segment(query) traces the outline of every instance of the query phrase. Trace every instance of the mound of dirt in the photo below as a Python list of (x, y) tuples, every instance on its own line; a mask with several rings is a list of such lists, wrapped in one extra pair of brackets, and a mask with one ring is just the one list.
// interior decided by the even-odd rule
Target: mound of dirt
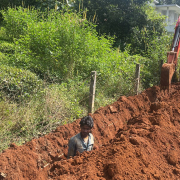
[(155, 179), (162, 180), (176, 180), (180, 179), (180, 83), (172, 84), (171, 93), (161, 91), (159, 87), (155, 86), (146, 90), (139, 95), (127, 97), (123, 96), (112, 104), (99, 109), (92, 115), (95, 125), (93, 129), (93, 134), (96, 139), (96, 143), (100, 148), (89, 152), (85, 152), (71, 159), (66, 160), (67, 152), (68, 140), (80, 131), (79, 126), (80, 119), (68, 125), (60, 126), (53, 132), (38, 139), (34, 139), (22, 146), (11, 144), (10, 148), (0, 154), (0, 180), (44, 180), (48, 179), (67, 180), (128, 180), (132, 179), (143, 180), (151, 180)]

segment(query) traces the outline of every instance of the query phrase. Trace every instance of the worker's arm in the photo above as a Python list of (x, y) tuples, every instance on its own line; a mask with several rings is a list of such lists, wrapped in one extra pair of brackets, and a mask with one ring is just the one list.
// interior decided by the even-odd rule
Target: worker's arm
[(69, 141), (68, 147), (69, 145), (67, 158), (69, 159), (70, 157), (74, 157), (76, 153), (76, 144), (74, 138), (71, 138)]

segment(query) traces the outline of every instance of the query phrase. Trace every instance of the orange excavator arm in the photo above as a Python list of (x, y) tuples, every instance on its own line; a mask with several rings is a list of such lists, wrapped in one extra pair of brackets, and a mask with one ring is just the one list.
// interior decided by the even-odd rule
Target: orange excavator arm
[(170, 90), (171, 82), (173, 75), (175, 71), (177, 65), (178, 57), (180, 49), (180, 15), (179, 17), (175, 27), (175, 31), (172, 46), (171, 51), (167, 52), (167, 63), (163, 64), (161, 70), (161, 79), (160, 83), (161, 89), (166, 89)]

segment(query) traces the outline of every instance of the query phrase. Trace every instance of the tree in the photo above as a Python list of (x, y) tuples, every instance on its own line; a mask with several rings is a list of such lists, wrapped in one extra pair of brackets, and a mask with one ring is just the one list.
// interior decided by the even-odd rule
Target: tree
[(53, 8), (57, 5), (59, 5), (63, 3), (65, 1), (61, 0), (23, 0), (25, 1), (19, 0), (1, 0), (0, 3), (0, 9), (6, 9), (8, 7), (22, 6), (26, 7), (31, 6), (33, 6), (39, 9), (43, 9), (48, 8), (52, 9)]
[[(14, 7), (12, 8), (20, 6), (27, 7), (33, 7), (42, 11), (45, 11), (48, 7), (48, 9), (52, 9), (56, 8), (59, 9), (61, 8), (63, 4), (67, 4), (65, 0), (65, 3), (64, 0), (22, 0), (24, 1), (20, 0), (0, 0), (0, 10), (7, 9), (9, 7)], [(3, 20), (2, 18), (2, 14), (0, 12), (0, 22), (4, 21)]]
[(163, 30), (162, 23), (162, 18), (158, 18), (160, 20), (149, 18), (147, 11), (149, 7), (154, 14), (155, 10), (151, 8), (148, 4), (148, 0), (93, 0), (83, 0), (83, 2), (77, 1), (76, 2), (75, 7), (78, 12), (80, 4), (82, 9), (87, 12), (87, 18), (96, 23), (97, 27), (97, 32), (100, 34), (104, 34), (114, 36), (115, 34), (116, 38), (115, 46), (120, 46), (122, 50), (125, 48), (126, 44), (127, 44), (131, 43), (134, 32), (134, 28), (138, 28), (140, 31), (145, 27), (155, 28), (155, 27), (152, 26), (154, 20), (156, 26), (156, 30), (161, 34)]
[(10, 7), (14, 6), (18, 6), (22, 5), (22, 0), (1, 0), (0, 3), (0, 9), (5, 9), (10, 6)]
[(168, 4), (175, 4), (180, 5), (180, 0), (158, 0), (159, 4), (159, 5)]

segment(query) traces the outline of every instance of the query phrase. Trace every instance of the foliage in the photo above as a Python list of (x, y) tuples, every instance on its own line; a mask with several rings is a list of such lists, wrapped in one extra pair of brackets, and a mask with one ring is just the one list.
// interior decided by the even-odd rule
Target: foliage
[(84, 86), (80, 81), (79, 84), (76, 80), (68, 84), (64, 83), (60, 85), (56, 84), (50, 86), (46, 84), (44, 89), (42, 91), (38, 91), (36, 94), (32, 94), (28, 101), (21, 101), (21, 103), (9, 102), (8, 99), (2, 100), (0, 103), (0, 151), (8, 147), (11, 142), (16, 142), (16, 144), (21, 144), (28, 141), (34, 137), (38, 137), (45, 134), (50, 132), (56, 128), (57, 126), (72, 122), (74, 120), (83, 116), (87, 114), (87, 109), (79, 105), (79, 98), (77, 98), (77, 95), (83, 95), (84, 90), (77, 87), (81, 86), (87, 89), (87, 86)]
[[(112, 48), (113, 40), (112, 38), (105, 36), (98, 37), (94, 26), (85, 19), (82, 20), (78, 14), (66, 12), (49, 11), (48, 16), (44, 17), (42, 13), (39, 14), (38, 11), (30, 10), (19, 8), (16, 10), (9, 9), (7, 12), (3, 12), (5, 17), (5, 23), (10, 36), (14, 37), (14, 28), (11, 29), (9, 22), (11, 22), (11, 17), (21, 17), (23, 23), (16, 22), (16, 29), (20, 29), (19, 34), (15, 39), (16, 48), (14, 56), (7, 62), (11, 65), (30, 70), (38, 74), (42, 78), (44, 78), (53, 82), (62, 82), (73, 77), (79, 76), (83, 79), (86, 79), (90, 74), (90, 72), (96, 70), (100, 81), (103, 86), (108, 83), (109, 78), (112, 82), (117, 83), (120, 76), (127, 81), (131, 81), (134, 74), (135, 64), (140, 61), (144, 69), (141, 69), (143, 76), (143, 87), (148, 87), (153, 84), (158, 84), (158, 78), (155, 78), (159, 72), (158, 66), (160, 59), (157, 58), (165, 59), (166, 53), (168, 36), (161, 33), (164, 27), (162, 23), (159, 22), (164, 18), (153, 13), (152, 9), (149, 9), (149, 6), (144, 7), (144, 9), (148, 15), (148, 25), (141, 29), (136, 28), (132, 28), (133, 32), (130, 45), (126, 45), (126, 50), (122, 53), (119, 48), (116, 50)], [(140, 54), (147, 58), (138, 58), (130, 56), (130, 52), (134, 54)], [(158, 49), (156, 56), (152, 56), (153, 48)], [(36, 19), (41, 16), (40, 20)], [(156, 71), (154, 71), (154, 67), (156, 67)], [(160, 51), (161, 47), (163, 50)]]
[(4, 53), (0, 52), (0, 64), (4, 64), (8, 61), (6, 55)]
[(22, 0), (24, 1), (20, 0), (13, 0), (13, 2), (10, 0), (1, 0), (0, 3), (0, 10), (4, 10), (10, 8), (14, 8), (20, 6), (25, 8), (32, 7), (33, 7), (42, 11), (46, 11), (46, 9), (55, 9), (53, 8), (59, 9), (63, 6), (64, 6), (70, 1), (58, 0)]
[(133, 28), (133, 33), (131, 37), (130, 51), (134, 54), (139, 54), (146, 58), (146, 60), (144, 60), (144, 59), (140, 61), (141, 67), (143, 67), (141, 73), (141, 79), (143, 83), (143, 88), (147, 88), (153, 85), (158, 85), (160, 81), (160, 65), (161, 60), (166, 61), (167, 57), (167, 52), (168, 50), (169, 52), (172, 41), (173, 38), (171, 34), (167, 34), (165, 30), (165, 23), (161, 23), (164, 21), (165, 17), (160, 15), (160, 14), (154, 12), (148, 6), (146, 6), (146, 12), (148, 15), (148, 23), (144, 28), (140, 29), (137, 27)]
[[(90, 19), (94, 21), (97, 26), (97, 31), (101, 34), (110, 34), (111, 36), (115, 35), (116, 36), (116, 40), (115, 45), (120, 46), (123, 51), (127, 43), (131, 45), (131, 37), (133, 34), (133, 28), (137, 28), (140, 30), (144, 28), (146, 26), (152, 26), (152, 23), (157, 23), (156, 24), (156, 31), (160, 31), (161, 34), (162, 30), (161, 26), (162, 22), (159, 21), (158, 23), (154, 22), (154, 18), (149, 21), (149, 11), (152, 15), (156, 11), (150, 7), (147, 0), (136, 1), (126, 0), (110, 0), (106, 1), (100, 0), (85, 0), (81, 1), (76, 1), (75, 7), (78, 12), (79, 6), (80, 5), (83, 10), (88, 12), (87, 13), (87, 19)], [(149, 9), (148, 13), (147, 11), (148, 7)]]
[[(166, 33), (165, 34), (164, 32), (162, 36), (158, 36), (156, 32), (153, 32), (146, 29), (139, 31), (136, 29), (137, 34), (135, 32), (133, 38), (134, 36), (133, 42), (135, 46), (136, 43), (137, 47), (136, 48), (132, 48), (131, 51), (135, 51), (133, 53), (138, 52), (138, 53), (143, 55), (145, 57), (143, 58), (141, 57), (139, 62), (141, 66), (141, 79), (144, 90), (145, 89), (154, 85), (158, 85), (160, 82), (160, 67), (161, 61), (166, 62), (167, 58), (167, 53), (170, 49), (173, 37), (174, 36)], [(142, 50), (144, 47), (144, 51)]]
[(6, 29), (7, 35), (12, 41), (13, 39), (14, 38), (20, 38), (20, 36), (26, 34), (26, 32), (30, 23), (34, 21), (35, 22), (37, 22), (39, 18), (38, 17), (38, 11), (33, 9), (28, 9), (20, 7), (18, 7), (17, 10), (13, 8), (8, 8), (8, 10), (2, 10), (1, 12), (3, 16), (4, 20), (4, 24), (3, 24)]
[(6, 41), (1, 41), (0, 44), (0, 52), (7, 54), (13, 54), (15, 51), (15, 45)]
[(8, 42), (9, 39), (6, 34), (6, 29), (5, 28), (1, 26), (0, 29), (0, 43), (4, 41)]
[(158, 2), (158, 5), (169, 4), (175, 4), (180, 5), (180, 0), (158, 0), (159, 4)]
[(38, 79), (39, 78), (29, 71), (7, 66), (1, 65), (0, 70), (1, 70), (0, 79), (0, 91), (4, 92), (6, 95), (8, 97), (14, 100), (20, 100), (24, 98), (24, 97), (28, 97), (31, 95), (29, 94), (36, 93), (42, 86), (42, 81)]
[(160, 69), (161, 61), (163, 61), (165, 63), (167, 60), (167, 52), (170, 51), (171, 47), (172, 39), (173, 39), (173, 35), (165, 34), (164, 35), (158, 38), (157, 37), (150, 41), (146, 55), (146, 58), (147, 56), (149, 60), (147, 61), (142, 61), (141, 63), (143, 67), (144, 65), (144, 71), (142, 74), (142, 79), (144, 86), (144, 88), (147, 88), (154, 85), (159, 85), (160, 81)]
[(22, 0), (13, 0), (13, 2), (10, 0), (1, 0), (0, 3), (0, 9), (4, 9), (8, 7), (8, 6), (12, 7), (14, 5), (15, 6), (16, 5), (17, 6), (22, 5)]
[(29, 6), (33, 6), (37, 9), (40, 9), (42, 11), (46, 11), (46, 9), (52, 9), (57, 8), (55, 9), (60, 9), (63, 4), (65, 4), (66, 0), (65, 2), (62, 0), (40, 0), (36, 1), (38, 0), (35, 1), (27, 0), (26, 4), (31, 5)]
[[(142, 28), (136, 27), (132, 28), (133, 33), (131, 35), (131, 52), (134, 54), (140, 54), (144, 56), (146, 56), (146, 54), (148, 50), (151, 46), (151, 42), (155, 41), (155, 39), (160, 39), (166, 37), (165, 24), (166, 26), (165, 22), (164, 24), (165, 16), (163, 16), (158, 13), (153, 11), (154, 8), (153, 7), (149, 7), (149, 5), (144, 6), (147, 16), (147, 24)], [(164, 45), (165, 50), (166, 49), (165, 47), (167, 43), (162, 43), (158, 42), (160, 43), (155, 45), (160, 46)]]
[[(33, 14), (34, 10), (23, 10), (22, 8), (18, 8), (14, 14), (14, 10), (10, 9), (6, 12), (3, 12), (5, 17), (5, 27), (6, 27), (10, 37), (14, 37), (15, 29), (20, 29), (16, 35), (17, 40), (15, 40), (16, 48), (15, 54), (13, 58), (11, 58), (10, 65), (12, 64), (18, 67), (27, 68), (41, 76), (50, 79), (61, 81), (71, 77), (81, 76), (83, 79), (90, 75), (90, 71), (97, 70), (103, 84), (108, 77), (114, 72), (119, 76), (123, 72), (120, 72), (120, 65), (127, 65), (128, 61), (124, 64), (122, 64), (124, 57), (126, 60), (127, 52), (122, 53), (113, 50), (112, 48), (113, 38), (98, 37), (95, 29), (93, 25), (87, 22), (87, 20), (81, 20), (79, 16), (74, 13), (60, 13), (56, 11), (49, 11), (48, 17), (43, 19), (40, 21), (34, 21), (35, 17), (35, 13)], [(29, 17), (27, 18), (23, 18), (22, 23), (17, 22), (14, 28), (8, 24), (16, 17), (24, 17)], [(31, 14), (34, 18), (30, 18)]]

